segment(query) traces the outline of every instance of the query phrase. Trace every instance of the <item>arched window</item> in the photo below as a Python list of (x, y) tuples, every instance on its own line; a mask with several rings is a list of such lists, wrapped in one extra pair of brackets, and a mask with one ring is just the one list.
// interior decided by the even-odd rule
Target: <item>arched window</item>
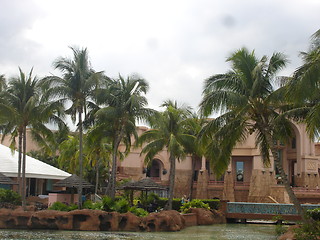
[(157, 159), (153, 159), (150, 165), (147, 169), (147, 173), (146, 176), (148, 177), (152, 177), (159, 178), (161, 175), (162, 163), (161, 161)]

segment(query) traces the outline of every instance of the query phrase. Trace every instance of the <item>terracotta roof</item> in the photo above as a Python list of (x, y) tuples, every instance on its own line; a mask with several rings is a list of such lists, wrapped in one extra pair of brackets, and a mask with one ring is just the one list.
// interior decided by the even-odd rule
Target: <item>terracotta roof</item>
[(145, 178), (138, 181), (131, 181), (123, 184), (117, 189), (130, 190), (164, 190), (168, 188), (156, 183), (150, 178)]
[(89, 188), (93, 187), (93, 185), (77, 176), (78, 175), (73, 174), (71, 176), (59, 181), (54, 184), (53, 185), (57, 187), (75, 187), (75, 188), (79, 187), (80, 181), (82, 181), (82, 184), (83, 188)]
[(14, 182), (10, 179), (10, 178), (1, 173), (0, 174), (0, 184), (4, 184), (9, 185), (18, 184)]

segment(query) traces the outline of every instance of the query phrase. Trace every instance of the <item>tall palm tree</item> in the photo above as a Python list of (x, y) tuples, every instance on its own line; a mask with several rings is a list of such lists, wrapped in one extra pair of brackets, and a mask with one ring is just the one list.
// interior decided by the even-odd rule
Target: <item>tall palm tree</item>
[(278, 156), (277, 141), (287, 142), (293, 134), (291, 123), (287, 118), (282, 115), (280, 110), (283, 103), (283, 89), (274, 90), (273, 83), (277, 81), (276, 74), (286, 66), (287, 60), (283, 54), (279, 53), (274, 53), (269, 60), (265, 55), (260, 60), (256, 57), (254, 51), (250, 52), (247, 49), (243, 48), (233, 53), (227, 60), (232, 64), (232, 68), (228, 73), (214, 75), (206, 80), (203, 92), (203, 98), (200, 105), (203, 113), (207, 116), (216, 111), (221, 111), (222, 115), (211, 121), (203, 128), (202, 136), (206, 139), (214, 139), (214, 141), (209, 142), (207, 154), (212, 160), (215, 171), (219, 174), (223, 174), (230, 162), (232, 150), (236, 144), (243, 141), (251, 134), (256, 133), (256, 144), (260, 151), (262, 156), (263, 162), (266, 166), (270, 166), (270, 150), (275, 164), (284, 183), (285, 188), (290, 198), (300, 215), (304, 217), (303, 210), (290, 185), (282, 165)]
[(95, 193), (97, 194), (99, 186), (100, 178), (100, 174), (99, 174), (101, 169), (108, 170), (111, 157), (112, 153), (111, 139), (107, 136), (106, 136), (104, 131), (102, 130), (101, 132), (101, 126), (97, 125), (96, 125), (89, 129), (89, 130), (86, 137), (86, 142), (85, 146), (86, 158), (87, 162), (93, 167), (95, 168), (96, 172), (96, 178)]
[(191, 155), (192, 163), (192, 169), (191, 171), (192, 173), (190, 177), (190, 194), (189, 198), (190, 202), (192, 200), (193, 192), (193, 182), (195, 175), (195, 166), (197, 161), (201, 161), (202, 157), (204, 157), (205, 153), (205, 148), (204, 144), (200, 141), (199, 135), (203, 126), (206, 124), (207, 120), (201, 117), (195, 113), (194, 112), (191, 116), (186, 119), (185, 124), (185, 129), (186, 133), (191, 135), (194, 136), (194, 140), (190, 142), (191, 144), (185, 146), (185, 149), (187, 153)]
[(193, 141), (194, 141), (195, 137), (186, 133), (185, 122), (190, 113), (189, 108), (185, 107), (178, 107), (176, 102), (166, 101), (162, 106), (167, 108), (164, 112), (156, 114), (153, 118), (150, 119), (151, 130), (144, 132), (139, 138), (140, 145), (147, 143), (142, 149), (141, 153), (145, 154), (145, 162), (151, 162), (157, 153), (165, 149), (168, 151), (169, 155), (170, 168), (169, 179), (169, 191), (168, 202), (165, 209), (172, 209), (172, 202), (174, 193), (176, 160), (184, 159), (187, 154), (186, 146), (190, 146)]
[[(18, 168), (18, 179), (20, 191), (22, 195), (22, 204), (25, 208), (26, 200), (25, 202), (26, 192), (25, 194), (26, 186), (25, 176), (26, 162), (26, 147), (27, 143), (26, 141), (27, 127), (30, 127), (32, 137), (41, 144), (44, 136), (48, 137), (52, 136), (52, 132), (44, 124), (51, 121), (55, 121), (59, 118), (53, 114), (59, 113), (59, 104), (51, 102), (46, 95), (42, 93), (41, 83), (38, 78), (32, 76), (32, 68), (28, 75), (25, 75), (19, 67), (19, 76), (10, 79), (7, 90), (1, 93), (0, 112), (4, 113), (1, 119), (1, 129), (3, 134), (3, 138), (10, 133), (12, 137), (11, 147), (15, 147), (15, 138), (17, 135), (19, 139), (18, 144), (19, 153)], [(22, 164), (22, 178), (20, 182), (21, 168)]]
[[(87, 48), (81, 49), (70, 47), (73, 52), (73, 57), (72, 59), (61, 57), (56, 60), (53, 64), (54, 68), (60, 70), (62, 73), (62, 77), (54, 76), (46, 77), (44, 80), (50, 93), (53, 96), (60, 96), (62, 102), (71, 101), (71, 105), (65, 112), (70, 115), (73, 122), (75, 123), (77, 118), (78, 120), (77, 124), (79, 135), (79, 172), (80, 178), (83, 178), (83, 117), (85, 118), (89, 109), (95, 106), (95, 100), (98, 89), (103, 86), (103, 76), (102, 72), (95, 72), (92, 68), (89, 61)], [(78, 202), (79, 209), (82, 205), (82, 183), (79, 183), (78, 194), (79, 197)]]
[(107, 106), (97, 111), (96, 115), (97, 119), (97, 123), (100, 127), (112, 141), (112, 168), (108, 188), (110, 189), (109, 193), (110, 197), (115, 198), (115, 190), (117, 166), (120, 142), (126, 145), (126, 154), (130, 150), (131, 144), (131, 136), (137, 139), (136, 122), (147, 118), (152, 113), (151, 109), (146, 108), (147, 100), (144, 95), (148, 89), (148, 85), (145, 80), (136, 76), (132, 76), (125, 79), (120, 74), (118, 79), (110, 79), (110, 85), (102, 95), (101, 102)]
[(307, 126), (307, 130), (312, 140), (315, 138), (319, 139), (320, 135), (320, 113), (319, 109), (320, 105), (320, 85), (319, 87), (320, 79), (320, 30), (319, 30), (313, 34), (311, 38), (311, 42), (309, 50), (306, 52), (301, 52), (300, 54), (304, 63), (294, 72), (293, 77), (289, 79), (288, 84), (288, 90), (287, 95), (290, 101), (295, 104), (294, 109), (290, 113), (298, 120), (305, 122)]

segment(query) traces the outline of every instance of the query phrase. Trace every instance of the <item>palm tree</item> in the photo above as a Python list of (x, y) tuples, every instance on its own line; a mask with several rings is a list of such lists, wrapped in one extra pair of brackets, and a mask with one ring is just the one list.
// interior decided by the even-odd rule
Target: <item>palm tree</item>
[(147, 100), (142, 94), (146, 93), (148, 89), (148, 85), (145, 80), (136, 76), (132, 76), (125, 79), (119, 74), (119, 79), (110, 79), (110, 85), (102, 95), (101, 103), (107, 106), (97, 111), (96, 115), (97, 119), (97, 123), (100, 127), (112, 141), (112, 169), (108, 188), (110, 189), (109, 193), (110, 197), (115, 198), (115, 193), (116, 175), (119, 150), (120, 143), (123, 142), (126, 148), (125, 153), (129, 152), (131, 145), (131, 136), (137, 139), (136, 122), (147, 118), (152, 113), (151, 109), (146, 108)]
[[(59, 113), (59, 104), (55, 103), (52, 103), (42, 91), (41, 84), (37, 77), (32, 77), (32, 68), (29, 75), (25, 75), (19, 67), (19, 76), (14, 78), (10, 79), (8, 89), (1, 94), (0, 112), (4, 113), (1, 119), (1, 127), (3, 138), (7, 135), (11, 133), (11, 147), (15, 147), (15, 138), (17, 135), (19, 139), (18, 144), (19, 153), (18, 168), (18, 180), (20, 192), (22, 195), (22, 204), (25, 208), (26, 201), (25, 197), (26, 197), (25, 191), (26, 187), (25, 175), (26, 163), (26, 147), (27, 143), (26, 141), (27, 127), (30, 127), (32, 136), (35, 140), (41, 144), (44, 136), (48, 137), (52, 136), (52, 132), (43, 124), (51, 121), (55, 121), (59, 118), (53, 114)], [(22, 164), (22, 179), (20, 182), (21, 168)]]
[(307, 126), (307, 130), (309, 134), (311, 139), (319, 139), (320, 135), (320, 120), (320, 111), (318, 110), (320, 106), (320, 89), (319, 85), (320, 79), (320, 29), (312, 35), (310, 49), (306, 52), (301, 52), (300, 54), (304, 63), (294, 72), (293, 77), (289, 79), (288, 84), (288, 90), (287, 95), (290, 101), (295, 104), (294, 109), (290, 113), (299, 121), (305, 122)]
[(236, 144), (243, 141), (251, 134), (256, 133), (256, 144), (260, 151), (265, 166), (270, 166), (270, 149), (277, 168), (290, 198), (300, 215), (304, 218), (303, 210), (290, 185), (282, 165), (278, 156), (277, 141), (287, 142), (293, 134), (291, 123), (281, 112), (280, 109), (283, 103), (283, 89), (274, 90), (273, 84), (277, 78), (275, 77), (278, 72), (286, 66), (287, 60), (283, 54), (275, 52), (269, 60), (265, 55), (260, 60), (256, 57), (254, 51), (250, 52), (247, 49), (243, 48), (233, 53), (227, 60), (232, 63), (232, 68), (228, 73), (214, 75), (206, 80), (203, 92), (203, 98), (200, 105), (203, 113), (207, 116), (216, 111), (220, 110), (222, 115), (211, 121), (203, 128), (202, 136), (206, 139), (215, 139), (209, 142), (206, 154), (211, 159), (216, 173), (223, 174), (230, 162), (232, 150)]
[(188, 117), (190, 112), (188, 107), (178, 107), (176, 102), (166, 101), (162, 106), (167, 108), (164, 112), (156, 114), (153, 118), (150, 119), (151, 130), (144, 132), (139, 139), (139, 144), (148, 143), (142, 149), (141, 153), (145, 154), (145, 162), (151, 162), (156, 154), (165, 149), (168, 151), (169, 155), (170, 168), (169, 179), (169, 194), (166, 209), (172, 209), (172, 203), (174, 191), (175, 179), (175, 171), (176, 159), (183, 159), (187, 154), (186, 146), (190, 146), (195, 137), (186, 133), (185, 122)]
[[(83, 178), (83, 114), (86, 119), (87, 110), (96, 105), (94, 101), (97, 93), (97, 89), (103, 86), (103, 76), (102, 72), (95, 72), (91, 67), (88, 57), (88, 53), (87, 49), (81, 49), (70, 47), (73, 52), (73, 59), (59, 57), (53, 64), (54, 68), (60, 70), (62, 73), (62, 77), (54, 76), (49, 76), (44, 79), (51, 95), (61, 97), (61, 101), (71, 101), (71, 105), (65, 112), (70, 115), (73, 122), (75, 123), (77, 118), (79, 119), (77, 124), (79, 135), (79, 173), (80, 178)], [(82, 205), (82, 183), (79, 184), (78, 195), (79, 196), (78, 203), (80, 209)]]
[(193, 182), (195, 174), (195, 166), (197, 161), (201, 161), (201, 160), (205, 153), (205, 147), (200, 140), (199, 135), (202, 128), (205, 124), (206, 124), (207, 120), (201, 117), (200, 117), (195, 113), (194, 112), (191, 116), (186, 119), (185, 124), (185, 130), (187, 134), (194, 136), (194, 140), (190, 142), (191, 144), (185, 146), (185, 149), (187, 153), (191, 155), (192, 163), (192, 172), (190, 180), (190, 194), (189, 198), (190, 202), (192, 200), (193, 192)]
[(101, 169), (108, 169), (110, 164), (109, 165), (112, 151), (111, 140), (106, 136), (104, 131), (100, 129), (100, 125), (96, 125), (89, 129), (89, 130), (86, 137), (86, 142), (85, 146), (86, 158), (88, 164), (95, 168), (96, 172), (96, 178), (95, 193), (97, 194), (99, 186), (100, 175), (99, 173)]

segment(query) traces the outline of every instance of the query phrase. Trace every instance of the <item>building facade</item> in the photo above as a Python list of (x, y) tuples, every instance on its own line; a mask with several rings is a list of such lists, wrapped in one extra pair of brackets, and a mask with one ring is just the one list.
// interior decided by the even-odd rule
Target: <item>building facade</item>
[[(217, 198), (231, 201), (248, 202), (269, 202), (290, 203), (289, 199), (278, 175), (272, 158), (271, 165), (267, 167), (263, 165), (260, 152), (255, 145), (255, 137), (253, 133), (243, 143), (239, 144), (234, 148), (228, 168), (223, 177), (217, 178), (212, 172), (209, 161), (203, 158), (195, 161), (194, 171), (193, 173), (192, 160), (190, 156), (184, 159), (176, 160), (176, 167), (175, 186), (174, 193), (175, 197), (190, 196), (191, 192), (193, 198), (200, 198), (204, 199)], [(320, 182), (320, 145), (309, 139), (304, 125), (293, 124), (294, 136), (286, 145), (277, 141), (278, 153), (285, 171), (297, 197), (301, 202), (308, 203), (320, 203), (320, 192), (319, 188)], [(164, 185), (168, 185), (170, 167), (168, 154), (165, 150), (161, 152), (148, 164), (144, 163), (144, 156), (140, 155), (141, 149), (135, 149), (133, 148), (130, 153), (123, 161), (119, 161), (118, 174), (118, 178), (130, 178), (136, 180), (149, 177)], [(149, 129), (140, 126), (138, 129), (140, 135)]]

